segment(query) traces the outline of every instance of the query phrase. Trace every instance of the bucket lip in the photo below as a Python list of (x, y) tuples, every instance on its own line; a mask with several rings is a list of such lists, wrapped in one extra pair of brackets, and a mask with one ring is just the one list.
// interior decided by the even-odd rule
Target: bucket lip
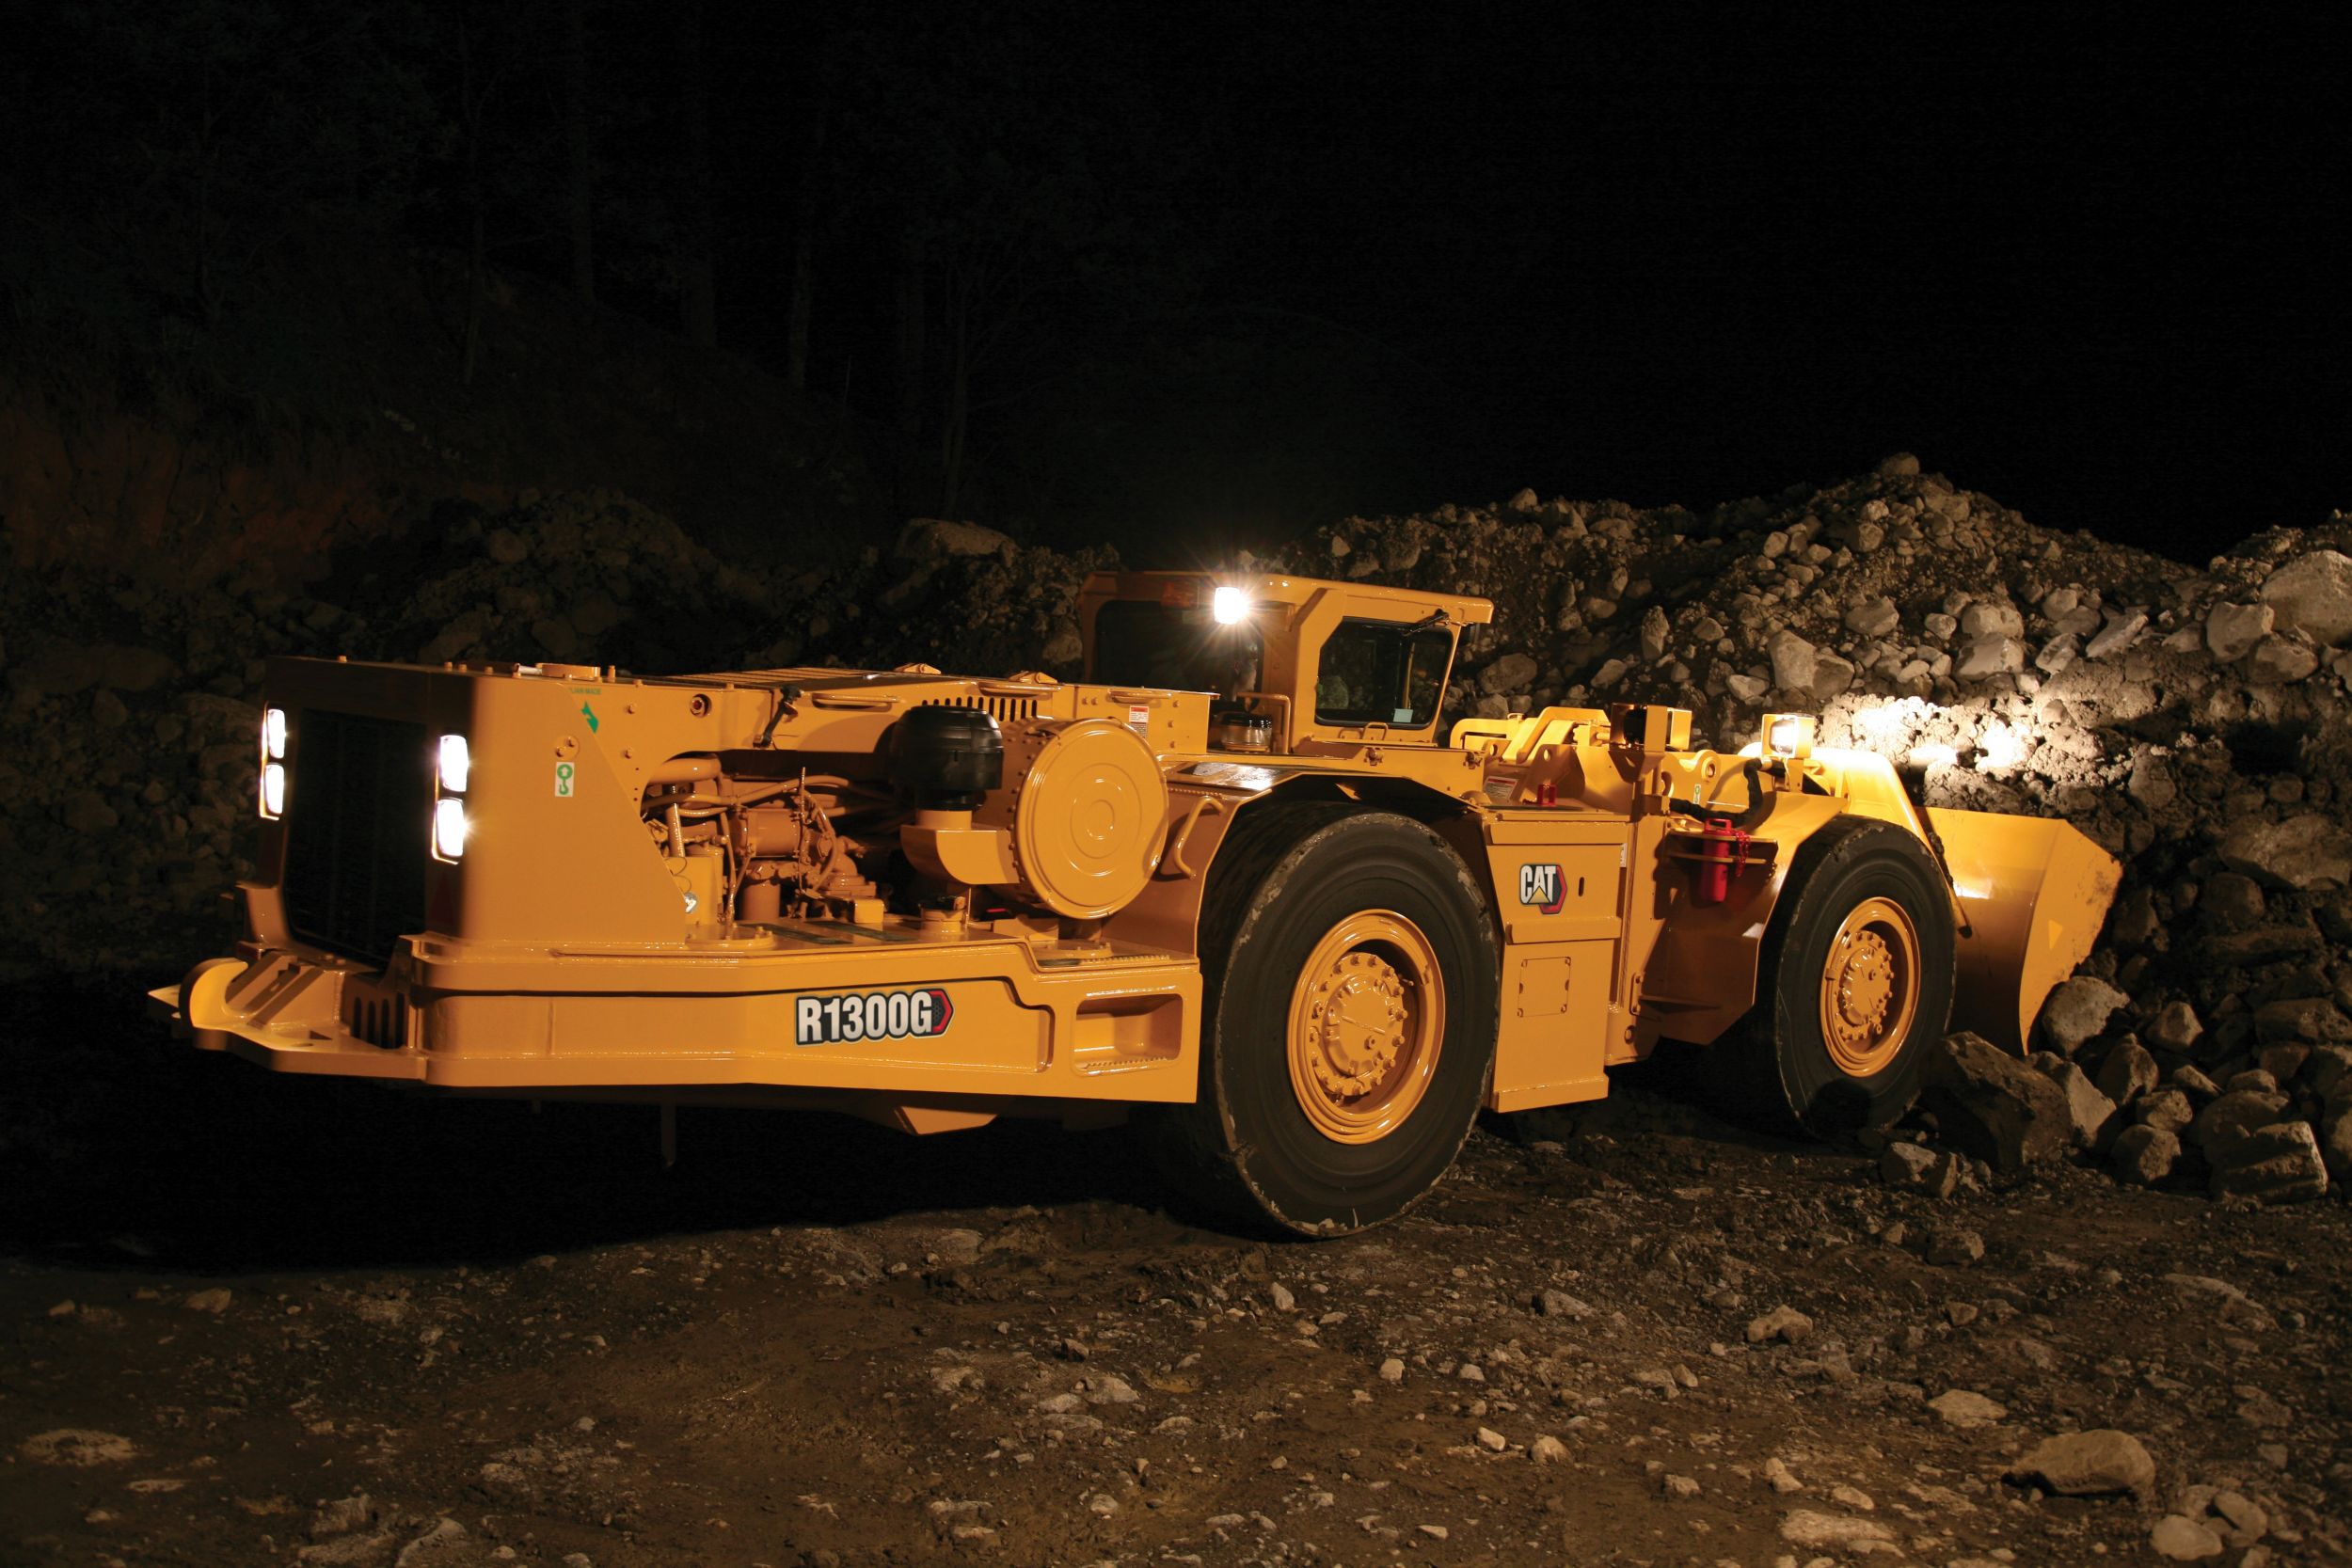
[(2122, 881), (2122, 863), (2070, 822), (2060, 818), (1929, 807), (1929, 822), (1942, 840), (1956, 894), (1968, 912), (1971, 930), (1959, 942), (1960, 965), (1975, 983), (1961, 986), (1950, 1026), (1973, 1031), (2016, 1053), (2025, 1053), (2044, 1000), (2092, 953)]

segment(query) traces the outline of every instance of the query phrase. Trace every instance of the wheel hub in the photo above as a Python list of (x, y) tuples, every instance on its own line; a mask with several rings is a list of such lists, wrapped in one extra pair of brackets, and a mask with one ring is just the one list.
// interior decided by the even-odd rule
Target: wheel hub
[(1851, 949), (1845, 959), (1838, 990), (1840, 1011), (1851, 1025), (1874, 1033), (1883, 1022), (1893, 995), (1893, 963), (1885, 941), (1876, 931), (1865, 931), (1851, 939)]
[(1311, 1068), (1322, 1088), (1334, 1097), (1354, 1098), (1367, 1093), (1384, 1079), (1405, 1051), (1405, 985), (1393, 965), (1370, 952), (1355, 951), (1342, 958), (1336, 974), (1320, 980), (1311, 1016), (1319, 1023)]
[(1316, 942), (1302, 964), (1295, 985), (1287, 1032), (1289, 1074), (1297, 1106), (1316, 1131), (1339, 1143), (1370, 1143), (1405, 1123), (1426, 1092), (1441, 1048), (1445, 1023), (1444, 990), (1435, 949), (1417, 925), (1391, 911), (1366, 911), (1343, 917)]
[(1848, 914), (1833, 936), (1822, 967), (1820, 1018), (1824, 1041), (1836, 1067), (1851, 1077), (1866, 1077), (1883, 1070), (1895, 1060), (1910, 1032), (1918, 1006), (1920, 942), (1908, 912), (1893, 900), (1882, 897), (1867, 899)]

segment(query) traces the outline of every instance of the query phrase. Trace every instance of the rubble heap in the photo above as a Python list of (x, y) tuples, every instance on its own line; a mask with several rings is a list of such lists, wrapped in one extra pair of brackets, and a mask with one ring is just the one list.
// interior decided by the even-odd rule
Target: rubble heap
[[(1253, 566), (1490, 596), (1497, 619), (1466, 637), (1448, 711), (1497, 715), (1555, 703), (1662, 700), (1692, 708), (1701, 737), (1737, 747), (1772, 709), (1818, 712), (1824, 744), (1859, 745), (1923, 765), (1931, 803), (2063, 816), (2127, 863), (2126, 882), (2101, 948), (2044, 1013), (2036, 1064), (2056, 1099), (2021, 1089), (2025, 1114), (2066, 1128), (2035, 1147), (2090, 1150), (2134, 1181), (2192, 1181), (2258, 1199), (2310, 1196), (2352, 1175), (2351, 838), (2336, 809), (2352, 793), (2352, 517), (2259, 534), (2201, 569), (2034, 523), (1899, 456), (1853, 480), (1698, 510), (1538, 499), (1336, 523)], [(557, 658), (660, 671), (929, 661), (952, 670), (1075, 672), (1077, 588), (1111, 553), (1040, 550), (970, 523), (921, 519), (839, 567), (764, 572), (716, 558), (664, 517), (611, 492), (522, 496), (511, 510), (446, 506), (421, 539), (339, 561), (324, 579), (293, 588), (256, 574), (204, 591), (87, 577), (0, 582), (0, 673), (6, 687), (0, 859), (19, 895), (1, 915), (10, 966), (171, 972), (226, 941), (217, 892), (246, 869), (258, 690), (267, 655), (300, 653), (421, 660)], [(1898, 1158), (1899, 1180), (1956, 1180), (1964, 1148)]]
[(2136, 1181), (2204, 1180), (2217, 1192), (2267, 1201), (2314, 1196), (2352, 1175), (2352, 841), (2336, 810), (2352, 793), (2352, 517), (2260, 534), (2200, 569), (2080, 534), (2046, 530), (1899, 455), (1851, 482), (1697, 511), (1517, 497), (1498, 506), (1338, 523), (1282, 553), (1280, 567), (1490, 596), (1497, 619), (1469, 638), (1449, 710), (1496, 716), (1557, 704), (1665, 701), (1692, 708), (1696, 731), (1724, 747), (1753, 739), (1765, 711), (1818, 712), (1823, 744), (1857, 746), (1922, 767), (1931, 804), (2064, 816), (2126, 863), (2126, 880), (2098, 952), (2043, 1011), (2034, 1061), (2055, 1095), (2009, 1088), (2003, 1114), (2035, 1129), (2036, 1158), (2083, 1148)]

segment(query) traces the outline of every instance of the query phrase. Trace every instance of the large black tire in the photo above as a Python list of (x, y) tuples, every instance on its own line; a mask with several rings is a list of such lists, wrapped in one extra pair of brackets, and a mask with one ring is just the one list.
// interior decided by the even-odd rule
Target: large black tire
[[(1159, 1116), (1155, 1141), (1163, 1168), (1191, 1202), (1220, 1220), (1290, 1235), (1328, 1236), (1352, 1233), (1403, 1213), (1442, 1177), (1463, 1144), (1487, 1089), (1495, 1040), (1499, 964), (1495, 932), (1483, 892), (1457, 856), (1435, 832), (1411, 818), (1339, 802), (1271, 802), (1249, 810), (1235, 826), (1212, 864), (1200, 929), (1205, 994), (1198, 1101)], [(1318, 1129), (1294, 1085), (1289, 1024), (1303, 967), (1348, 921), (1379, 914), (1402, 917), (1424, 942), (1443, 991), (1435, 1054), (1418, 1096), (1394, 1127), (1365, 1142), (1342, 1141)]]
[[(1785, 1128), (1791, 1122), (1817, 1135), (1834, 1138), (1894, 1121), (1915, 1097), (1921, 1053), (1946, 1032), (1952, 999), (1957, 942), (1947, 884), (1927, 848), (1912, 833), (1883, 820), (1849, 815), (1833, 819), (1801, 844), (1759, 952), (1756, 1006), (1738, 1032), (1708, 1051), (1710, 1078), (1724, 1110), (1743, 1119)], [(1906, 979), (1916, 990), (1909, 1028), (1884, 1031), (1890, 1054), (1867, 1073), (1851, 1070), (1832, 1047), (1825, 1026), (1824, 981), (1842, 926), (1877, 899), (1899, 907), (1915, 934), (1916, 959)]]

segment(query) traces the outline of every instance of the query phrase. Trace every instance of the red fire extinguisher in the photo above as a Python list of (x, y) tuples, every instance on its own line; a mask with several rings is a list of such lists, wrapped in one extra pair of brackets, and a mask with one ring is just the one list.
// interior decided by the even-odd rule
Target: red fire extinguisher
[(1720, 905), (1728, 899), (1732, 879), (1743, 871), (1748, 862), (1752, 835), (1726, 818), (1708, 818), (1700, 838), (1695, 895), (1700, 904)]

